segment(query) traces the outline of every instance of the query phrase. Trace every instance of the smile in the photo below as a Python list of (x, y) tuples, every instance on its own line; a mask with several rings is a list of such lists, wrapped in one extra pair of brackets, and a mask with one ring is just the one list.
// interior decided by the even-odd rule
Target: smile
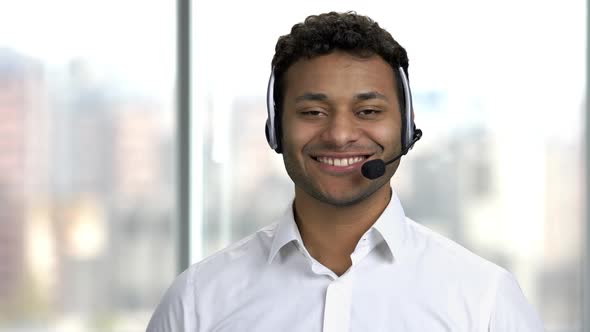
[(315, 160), (323, 164), (326, 164), (331, 166), (342, 167), (347, 167), (361, 162), (367, 159), (367, 157), (365, 156), (354, 156), (341, 158), (337, 158), (324, 156), (320, 156), (318, 157), (314, 157)]

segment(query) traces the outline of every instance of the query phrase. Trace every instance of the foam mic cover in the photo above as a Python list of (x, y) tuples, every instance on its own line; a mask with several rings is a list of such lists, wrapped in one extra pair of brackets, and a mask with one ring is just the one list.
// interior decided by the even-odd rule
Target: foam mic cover
[(367, 162), (362, 165), (361, 170), (363, 176), (367, 178), (372, 180), (380, 177), (384, 175), (386, 169), (386, 165), (384, 161), (380, 159), (375, 159)]

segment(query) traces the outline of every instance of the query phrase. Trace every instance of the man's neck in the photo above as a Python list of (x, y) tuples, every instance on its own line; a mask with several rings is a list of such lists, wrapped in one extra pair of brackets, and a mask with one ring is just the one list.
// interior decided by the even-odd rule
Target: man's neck
[(294, 204), (295, 219), (305, 246), (312, 257), (339, 275), (345, 272), (351, 265), (350, 257), (361, 237), (376, 221), (388, 204), (391, 197), (391, 188), (385, 185), (366, 199), (356, 204), (348, 206), (335, 206), (319, 201), (296, 188), (296, 196)]

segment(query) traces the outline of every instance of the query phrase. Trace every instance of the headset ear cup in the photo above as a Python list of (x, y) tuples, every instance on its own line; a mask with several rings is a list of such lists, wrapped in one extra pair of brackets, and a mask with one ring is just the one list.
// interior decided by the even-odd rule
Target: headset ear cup
[(401, 140), (401, 149), (402, 151), (406, 149), (409, 143), (407, 139), (407, 118), (406, 105), (407, 103), (402, 75), (400, 74), (401, 68), (400, 68), (395, 72), (395, 76), (397, 84), (397, 91), (399, 107), (401, 124), (401, 130), (400, 134)]
[(269, 121), (268, 118), (265, 124), (265, 136), (268, 143), (270, 144), (271, 140), (270, 142), (269, 125)]
[[(280, 138), (281, 137), (280, 130), (280, 124), (276, 123), (275, 124), (275, 130), (274, 130), (276, 137), (274, 137), (274, 142), (276, 142), (276, 146), (273, 150), (277, 153), (282, 153), (282, 146)], [(270, 119), (267, 118), (265, 125), (265, 136), (268, 143), (272, 148), (273, 145), (273, 138), (271, 138), (271, 123)]]
[(277, 110), (275, 105), (275, 136), (276, 134), (275, 140), (277, 143), (277, 147), (275, 150), (277, 153), (282, 154), (283, 150), (282, 149), (282, 139), (281, 141), (282, 135), (281, 115)]
[[(404, 133), (405, 135), (405, 147), (403, 148), (407, 148), (412, 144), (415, 137), (415, 133), (416, 127), (414, 123), (413, 124), (413, 119), (408, 119), (406, 123), (406, 129), (405, 127), (406, 132)], [(411, 117), (411, 113), (410, 115), (405, 115)]]
[(280, 139), (281, 136), (280, 131), (280, 123), (277, 123), (277, 117), (280, 122), (280, 115), (276, 112), (278, 111), (275, 102), (275, 86), (274, 68), (272, 68), (267, 87), (266, 99), (267, 113), (267, 117), (265, 129), (265, 133), (266, 139), (269, 145), (274, 151), (278, 153), (282, 153), (282, 149)]
[(399, 81), (397, 86), (401, 88), (401, 94), (404, 98), (400, 98), (400, 109), (402, 125), (401, 134), (402, 151), (408, 151), (415, 141), (415, 126), (413, 116), (413, 109), (412, 96), (407, 74), (401, 65), (396, 72), (396, 77)]
[[(401, 131), (400, 133), (401, 135), (401, 150), (403, 151), (407, 146), (406, 136), (405, 134), (406, 130), (405, 125), (405, 121), (402, 119)], [(402, 118), (405, 116), (402, 113)]]

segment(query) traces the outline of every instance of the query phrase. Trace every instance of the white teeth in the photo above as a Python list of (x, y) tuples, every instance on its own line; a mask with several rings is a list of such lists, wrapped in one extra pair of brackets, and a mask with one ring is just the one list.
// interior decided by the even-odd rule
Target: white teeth
[(317, 160), (322, 163), (328, 164), (333, 166), (344, 167), (357, 163), (365, 159), (362, 157), (337, 158), (322, 157), (318, 157)]

